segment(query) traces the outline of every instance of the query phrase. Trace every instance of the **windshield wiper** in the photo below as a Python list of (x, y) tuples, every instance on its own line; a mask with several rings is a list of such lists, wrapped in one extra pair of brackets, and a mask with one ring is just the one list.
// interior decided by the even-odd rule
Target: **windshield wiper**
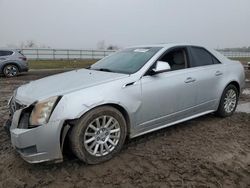
[(94, 70), (108, 72), (114, 72), (112, 70), (105, 68), (101, 68), (99, 69), (92, 69)]

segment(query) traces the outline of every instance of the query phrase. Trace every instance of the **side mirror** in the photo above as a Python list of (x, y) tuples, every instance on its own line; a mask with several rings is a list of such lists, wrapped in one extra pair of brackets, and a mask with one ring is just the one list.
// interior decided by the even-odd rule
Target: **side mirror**
[(168, 62), (158, 61), (156, 63), (156, 67), (153, 69), (152, 69), (150, 74), (152, 75), (164, 72), (171, 70), (171, 68)]

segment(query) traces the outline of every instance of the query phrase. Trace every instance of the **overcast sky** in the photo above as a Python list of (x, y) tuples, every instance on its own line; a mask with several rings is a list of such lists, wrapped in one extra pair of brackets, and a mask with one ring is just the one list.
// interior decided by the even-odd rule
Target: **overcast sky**
[(32, 40), (37, 43), (55, 48), (96, 48), (98, 42), (104, 40), (107, 45), (111, 44), (123, 47), (132, 45), (171, 42), (187, 42), (206, 45), (214, 48), (250, 46), (250, 0), (0, 0), (0, 46), (15, 45), (20, 45), (22, 41)]

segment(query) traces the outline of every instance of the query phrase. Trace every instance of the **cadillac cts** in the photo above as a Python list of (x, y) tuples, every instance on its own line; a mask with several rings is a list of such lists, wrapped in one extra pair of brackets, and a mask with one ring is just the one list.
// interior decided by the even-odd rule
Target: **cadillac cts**
[(110, 159), (121, 150), (126, 137), (131, 138), (213, 112), (222, 117), (226, 117), (232, 115), (236, 108), (239, 95), (244, 85), (244, 73), (243, 66), (238, 62), (229, 60), (215, 51), (203, 47), (183, 44), (164, 44), (132, 47), (117, 52), (99, 61), (86, 69), (81, 69), (59, 74), (31, 82), (18, 88), (14, 93), (9, 102), (11, 118), (6, 122), (5, 127), (10, 132), (12, 145), (21, 155), (23, 159), (31, 163), (37, 163), (47, 161), (62, 161), (63, 157), (62, 152), (65, 140), (68, 140), (72, 152), (81, 160), (89, 164), (96, 164)]

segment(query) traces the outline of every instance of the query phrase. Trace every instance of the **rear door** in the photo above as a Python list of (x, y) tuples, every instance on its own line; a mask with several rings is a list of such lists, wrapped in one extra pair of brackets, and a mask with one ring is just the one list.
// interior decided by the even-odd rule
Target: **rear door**
[(196, 79), (197, 89), (197, 109), (199, 112), (203, 112), (209, 110), (214, 110), (218, 102), (220, 95), (219, 90), (220, 92), (220, 81), (222, 80), (224, 72), (223, 69), (223, 63), (222, 65), (216, 57), (215, 57), (208, 51), (204, 48), (200, 47), (189, 47), (189, 49), (191, 56), (190, 64), (190, 68), (194, 70), (193, 74)]

